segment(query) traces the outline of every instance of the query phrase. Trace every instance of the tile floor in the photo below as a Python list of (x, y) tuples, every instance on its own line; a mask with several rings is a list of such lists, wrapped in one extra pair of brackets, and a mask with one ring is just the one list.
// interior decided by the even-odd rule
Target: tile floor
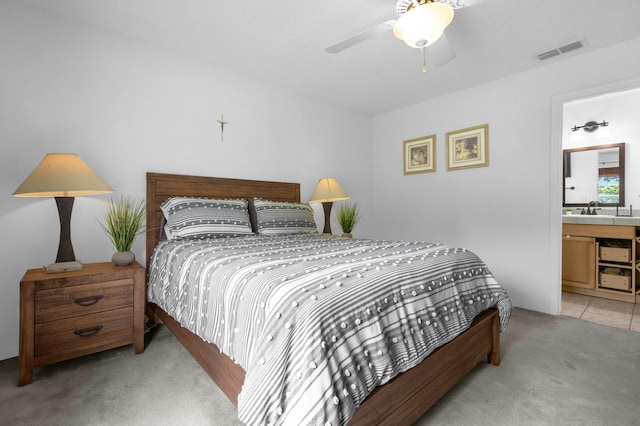
[(601, 324), (627, 329), (633, 331), (640, 332), (640, 304), (635, 304), (566, 292), (562, 292), (562, 315), (569, 316)]

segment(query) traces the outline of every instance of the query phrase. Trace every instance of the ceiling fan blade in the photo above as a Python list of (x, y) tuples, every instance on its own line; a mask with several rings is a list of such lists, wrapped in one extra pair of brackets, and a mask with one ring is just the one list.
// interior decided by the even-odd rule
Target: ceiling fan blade
[(392, 29), (395, 23), (395, 20), (388, 20), (371, 28), (361, 32), (340, 42), (329, 47), (324, 50), (329, 53), (337, 53), (359, 43), (375, 36), (386, 32)]
[(440, 66), (445, 64), (449, 62), (455, 58), (456, 54), (445, 33), (444, 32), (437, 41), (431, 45), (425, 48), (426, 50), (427, 58), (430, 63), (436, 66)]
[(462, 7), (469, 7), (486, 1), (488, 0), (462, 0), (458, 2), (461, 8)]
[[(460, 9), (482, 3), (488, 0), (433, 0), (437, 2), (446, 4), (450, 6), (454, 9)], [(409, 8), (413, 6), (413, 5), (416, 0), (398, 0), (396, 7), (396, 11), (399, 16), (407, 12)]]

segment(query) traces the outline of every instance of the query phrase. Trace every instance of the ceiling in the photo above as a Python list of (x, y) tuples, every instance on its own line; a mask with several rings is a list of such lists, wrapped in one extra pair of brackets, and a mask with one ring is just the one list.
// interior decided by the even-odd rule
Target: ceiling
[[(334, 105), (338, 105), (366, 114), (378, 114), (515, 73), (546, 65), (640, 36), (640, 0), (601, 1), (595, 0), (466, 0), (477, 4), (457, 10), (453, 21), (445, 32), (457, 55), (455, 59), (441, 66), (427, 65), (427, 72), (422, 74), (422, 55), (420, 50), (409, 48), (389, 31), (336, 54), (327, 53), (324, 48), (389, 19), (395, 19), (395, 0), (326, 0), (312, 1), (274, 0), (20, 0), (26, 3), (81, 21), (92, 27), (116, 33), (200, 58), (223, 67)], [(586, 40), (586, 47), (542, 62), (535, 58), (537, 54), (580, 39)]]

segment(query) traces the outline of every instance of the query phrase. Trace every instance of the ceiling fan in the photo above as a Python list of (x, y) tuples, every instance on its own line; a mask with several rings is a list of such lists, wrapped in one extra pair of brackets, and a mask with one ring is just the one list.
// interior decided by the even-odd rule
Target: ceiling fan
[(487, 0), (397, 0), (396, 7), (397, 19), (390, 19), (373, 27), (356, 34), (325, 49), (329, 53), (337, 53), (373, 37), (392, 30), (396, 37), (404, 41), (408, 46), (421, 49), (423, 53), (423, 73), (426, 69), (426, 62), (424, 58), (427, 53), (434, 65), (442, 65), (454, 59), (456, 54), (443, 31), (453, 19), (455, 9), (459, 9), (481, 3)]

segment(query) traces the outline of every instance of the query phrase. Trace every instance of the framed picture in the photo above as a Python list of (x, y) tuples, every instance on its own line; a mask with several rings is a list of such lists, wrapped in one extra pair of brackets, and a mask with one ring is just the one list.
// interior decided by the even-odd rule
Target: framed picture
[(489, 166), (489, 149), (488, 124), (477, 126), (446, 133), (446, 154), (447, 170), (454, 170), (466, 168)]
[(436, 136), (434, 135), (428, 136), (404, 141), (403, 146), (403, 174), (410, 174), (432, 172), (436, 172)]

